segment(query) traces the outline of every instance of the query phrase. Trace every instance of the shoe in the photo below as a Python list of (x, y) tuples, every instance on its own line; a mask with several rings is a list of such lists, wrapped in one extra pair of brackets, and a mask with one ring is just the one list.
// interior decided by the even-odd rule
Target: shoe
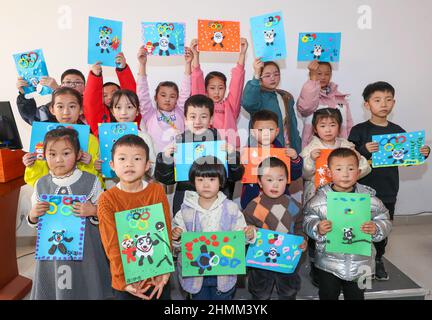
[(375, 269), (375, 276), (374, 278), (379, 281), (385, 281), (389, 280), (389, 276), (386, 271), (384, 265), (383, 261), (380, 259), (378, 260), (376, 260)]
[(314, 264), (315, 263), (312, 263), (310, 264), (311, 268), (309, 275), (311, 279), (311, 282), (314, 286), (318, 288), (319, 286), (319, 282), (318, 273)]

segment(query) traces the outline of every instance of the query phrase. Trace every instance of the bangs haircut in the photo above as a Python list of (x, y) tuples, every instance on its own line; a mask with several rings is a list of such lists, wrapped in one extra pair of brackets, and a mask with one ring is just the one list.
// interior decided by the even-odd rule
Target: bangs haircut
[(189, 180), (191, 184), (195, 187), (195, 178), (198, 177), (208, 178), (209, 177), (218, 177), (220, 184), (220, 189), (223, 189), (226, 183), (227, 177), (227, 173), (225, 167), (221, 161), (217, 157), (211, 156), (205, 156), (195, 160), (189, 172)]
[(129, 134), (122, 137), (115, 142), (111, 150), (111, 157), (114, 162), (114, 156), (116, 151), (118, 147), (123, 146), (136, 147), (144, 149), (146, 157), (146, 160), (149, 161), (149, 148), (145, 141), (140, 137), (136, 135)]
[(78, 137), (78, 132), (74, 129), (65, 127), (60, 124), (54, 129), (49, 131), (45, 136), (43, 146), (44, 144), (44, 155), (46, 154), (47, 148), (48, 143), (60, 141), (58, 140), (65, 140), (69, 142), (72, 146), (72, 147), (74, 151), (77, 156), (80, 150), (80, 143)]
[(124, 96), (128, 99), (131, 104), (137, 109), (139, 109), (139, 99), (136, 93), (130, 90), (127, 90), (123, 89), (117, 91), (113, 94), (109, 108), (109, 109), (113, 109), (118, 103), (121, 97)]

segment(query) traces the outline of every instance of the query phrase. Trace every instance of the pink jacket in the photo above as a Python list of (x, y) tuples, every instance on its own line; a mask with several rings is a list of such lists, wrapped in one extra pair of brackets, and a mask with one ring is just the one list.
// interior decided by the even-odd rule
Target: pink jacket
[(152, 100), (149, 91), (147, 76), (138, 76), (137, 81), (137, 92), (140, 104), (140, 112), (142, 116), (141, 124), (142, 128), (146, 128), (153, 140), (155, 148), (156, 154), (163, 151), (166, 146), (175, 141), (175, 136), (184, 132), (184, 105), (186, 101), (190, 96), (191, 88), (191, 75), (184, 75), (176, 107), (172, 112), (162, 112), (166, 117), (170, 119), (175, 126), (175, 129), (163, 119), (160, 113), (161, 111), (153, 106)]
[(340, 110), (343, 119), (339, 137), (347, 139), (350, 131), (353, 126), (353, 122), (351, 112), (346, 97), (349, 95), (340, 93), (336, 84), (331, 81), (329, 85), (330, 89), (330, 93), (326, 94), (321, 88), (319, 81), (308, 80), (304, 85), (301, 91), (299, 99), (297, 101), (297, 110), (303, 118), (302, 146), (303, 148), (309, 144), (313, 135), (313, 131), (312, 122), (313, 114), (317, 109), (328, 108), (337, 108)]
[[(237, 122), (240, 112), (240, 104), (244, 85), (245, 75), (244, 65), (237, 64), (232, 70), (232, 72), (228, 96), (221, 102), (215, 104), (215, 107), (213, 119), (213, 127), (217, 129), (223, 138), (229, 143), (236, 147), (240, 147), (240, 140), (237, 133)], [(192, 95), (199, 94), (206, 94), (205, 82), (203, 73), (199, 65), (192, 70)]]

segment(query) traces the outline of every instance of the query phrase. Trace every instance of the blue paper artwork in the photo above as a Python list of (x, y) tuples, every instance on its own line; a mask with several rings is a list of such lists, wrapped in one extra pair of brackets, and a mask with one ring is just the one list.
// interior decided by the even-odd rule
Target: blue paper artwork
[(184, 55), (185, 51), (185, 23), (163, 22), (142, 22), (142, 40), (149, 55), (158, 56), (169, 56)]
[(341, 33), (299, 33), (298, 52), (298, 61), (311, 61), (316, 60), (326, 62), (340, 62)]

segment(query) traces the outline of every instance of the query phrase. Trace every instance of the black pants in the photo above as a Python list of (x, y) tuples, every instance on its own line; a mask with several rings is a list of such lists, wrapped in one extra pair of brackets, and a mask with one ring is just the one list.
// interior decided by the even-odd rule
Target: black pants
[(276, 289), (279, 300), (295, 300), (297, 293), (300, 289), (301, 282), (300, 277), (297, 273), (287, 274), (254, 268), (248, 268), (247, 274), (248, 282), (248, 290), (251, 294), (253, 300), (270, 300), (274, 286)]
[(338, 300), (338, 299), (342, 289), (345, 300), (364, 300), (364, 290), (360, 289), (356, 281), (345, 281), (337, 277), (330, 273), (324, 271), (320, 269), (317, 269), (319, 280), (319, 296), (320, 300)]
[[(374, 244), (376, 251), (376, 255), (375, 259), (378, 260), (382, 259), (382, 258), (385, 253), (385, 249), (388, 242), (388, 237), (385, 238), (385, 239), (379, 242), (374, 242)], [(384, 203), (384, 204), (389, 211), (391, 221), (393, 221), (395, 209), (395, 202), (391, 203)]]
[[(113, 289), (114, 293), (114, 299), (117, 300), (142, 300), (142, 299), (138, 297), (133, 295), (126, 291), (120, 291)], [(164, 288), (159, 300), (171, 300), (170, 291), (170, 287), (169, 283), (167, 283)], [(153, 291), (153, 287), (147, 291), (146, 290), (145, 295), (149, 296), (152, 292)], [(152, 299), (152, 300), (156, 300), (156, 294)]]

